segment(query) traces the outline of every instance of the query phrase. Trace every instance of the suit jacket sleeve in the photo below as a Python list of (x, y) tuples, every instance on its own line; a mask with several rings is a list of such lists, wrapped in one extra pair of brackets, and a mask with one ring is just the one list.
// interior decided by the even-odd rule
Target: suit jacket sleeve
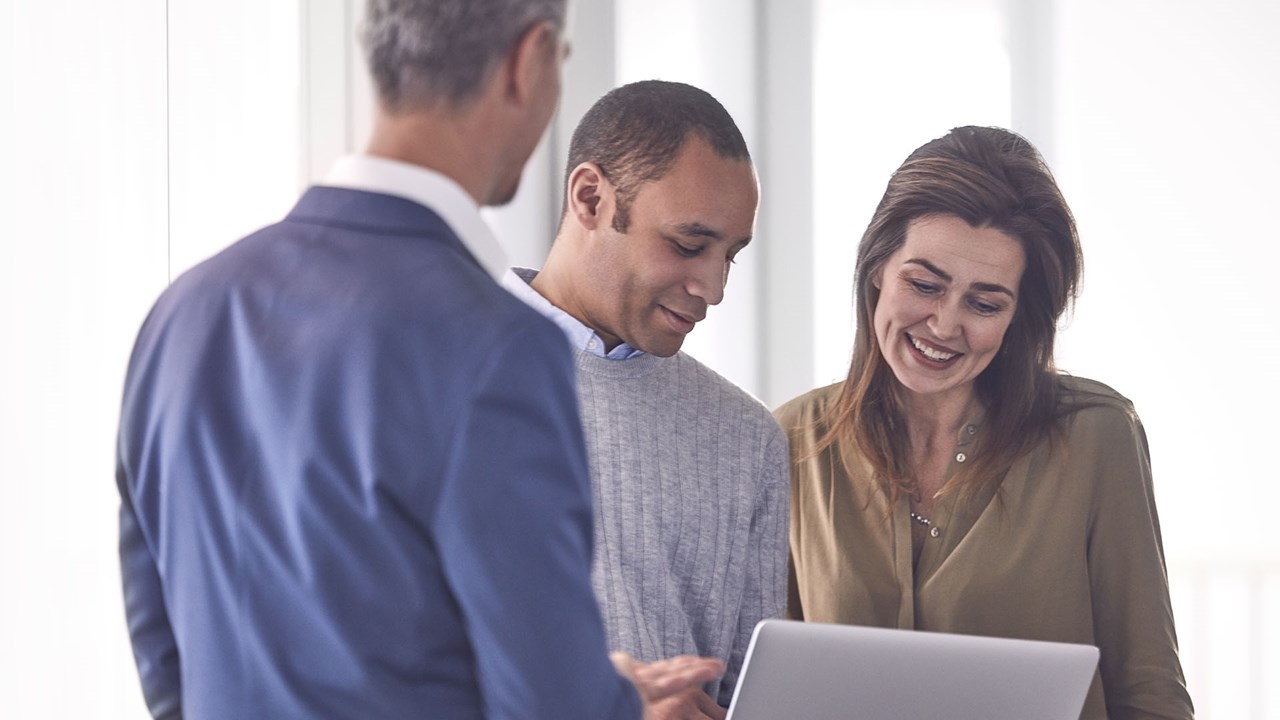
[(138, 521), (136, 510), (130, 497), (123, 466), (117, 468), (117, 482), (121, 496), (119, 519), (119, 547), (127, 624), (145, 699), (151, 714), (158, 720), (179, 720), (181, 716), (181, 686), (179, 661), (176, 644), (166, 608), (157, 566)]
[(535, 323), (511, 331), (482, 367), (450, 448), (442, 493), (433, 527), (448, 582), (462, 610), (475, 653), (481, 692), (491, 717), (623, 718), (640, 716), (639, 698), (628, 682), (617, 675), (608, 659), (601, 617), (590, 586), (592, 526), (590, 487), (568, 349), (561, 334), (550, 324)]

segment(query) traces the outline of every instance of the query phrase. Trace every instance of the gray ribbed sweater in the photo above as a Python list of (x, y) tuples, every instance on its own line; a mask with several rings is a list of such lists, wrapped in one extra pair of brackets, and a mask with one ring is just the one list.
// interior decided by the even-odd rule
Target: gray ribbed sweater
[(678, 654), (698, 654), (723, 659), (729, 671), (707, 691), (724, 706), (729, 702), (754, 625), (762, 619), (785, 614), (789, 483), (787, 439), (762, 403), (683, 352), (667, 359), (643, 354), (624, 360), (609, 360), (575, 349), (582, 414), (596, 502), (593, 584), (601, 606), (611, 650), (623, 650), (646, 662)]

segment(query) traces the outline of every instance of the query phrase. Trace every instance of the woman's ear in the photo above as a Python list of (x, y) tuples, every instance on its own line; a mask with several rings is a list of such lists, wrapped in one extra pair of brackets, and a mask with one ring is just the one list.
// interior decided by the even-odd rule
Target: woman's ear
[(581, 227), (589, 231), (595, 230), (612, 222), (615, 193), (612, 185), (605, 176), (599, 166), (592, 162), (584, 162), (576, 167), (570, 174), (566, 188), (566, 195), (569, 213)]

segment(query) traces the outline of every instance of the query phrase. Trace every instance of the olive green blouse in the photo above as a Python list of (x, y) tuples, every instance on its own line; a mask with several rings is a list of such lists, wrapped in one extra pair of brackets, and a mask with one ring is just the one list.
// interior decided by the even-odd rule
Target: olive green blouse
[[(1063, 386), (1090, 406), (1072, 413), (1055, 443), (1047, 440), (1013, 465), (1001, 483), (962, 505), (947, 497), (935, 503), (932, 529), (913, 572), (911, 523), (907, 498), (892, 505), (871, 479), (868, 467), (850, 476), (834, 446), (814, 455), (812, 450), (825, 428), (819, 418), (838, 396), (840, 384), (814, 390), (780, 407), (775, 414), (791, 440), (792, 468), (790, 615), (812, 621), (1092, 644), (1100, 648), (1101, 658), (1081, 716), (1088, 719), (1193, 718), (1193, 710), (1180, 667), (1145, 433), (1130, 401), (1101, 383), (1063, 376)], [(980, 452), (982, 428), (972, 423), (961, 428), (949, 474)]]

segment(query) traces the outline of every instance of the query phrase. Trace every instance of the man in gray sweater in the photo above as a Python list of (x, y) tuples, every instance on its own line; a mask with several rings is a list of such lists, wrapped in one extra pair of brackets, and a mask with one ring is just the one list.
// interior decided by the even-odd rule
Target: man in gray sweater
[(565, 179), (566, 203), (557, 237), (542, 272), (518, 268), (503, 281), (510, 291), (557, 323), (570, 339), (576, 359), (578, 389), (595, 496), (594, 590), (603, 612), (610, 648), (646, 661), (678, 654), (696, 654), (723, 659), (728, 672), (702, 692), (694, 689), (654, 707), (655, 717), (724, 718), (755, 623), (784, 614), (787, 566), (788, 475), (786, 438), (766, 408), (757, 400), (680, 350), (685, 337), (721, 299), (734, 258), (751, 240), (758, 201), (758, 186), (746, 144), (730, 115), (709, 93), (681, 83), (645, 81), (612, 90), (590, 109), (573, 135)]

